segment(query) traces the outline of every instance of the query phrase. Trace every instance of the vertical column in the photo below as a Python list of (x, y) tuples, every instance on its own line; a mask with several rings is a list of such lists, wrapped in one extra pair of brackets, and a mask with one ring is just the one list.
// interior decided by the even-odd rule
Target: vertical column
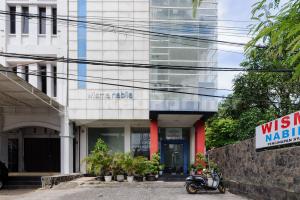
[[(82, 161), (88, 154), (87, 143), (88, 145), (87, 140), (87, 129), (85, 127), (81, 127), (80, 130), (79, 136), (80, 138), (80, 142), (79, 144), (80, 148), (79, 152), (80, 150), (80, 161)], [(86, 163), (84, 162), (80, 162), (80, 172), (82, 173), (86, 173)]]
[(125, 126), (124, 141), (125, 152), (127, 153), (131, 151), (130, 147), (131, 137), (131, 133), (130, 124), (126, 124)]
[(151, 158), (154, 153), (158, 153), (158, 124), (157, 120), (151, 120), (150, 125), (150, 156)]
[(191, 128), (190, 129), (190, 163), (194, 163), (195, 161), (195, 128), (193, 127)]
[[(33, 17), (29, 19), (29, 35), (31, 43), (31, 45), (36, 45), (37, 43), (38, 32), (39, 28), (38, 19), (37, 17)], [(29, 8), (29, 13), (32, 14), (37, 15), (38, 13), (38, 9), (37, 5), (30, 5)]]
[(47, 63), (46, 65), (47, 77), (47, 94), (49, 97), (53, 97), (54, 95), (53, 91), (54, 87), (54, 80), (52, 76), (53, 76), (53, 68), (51, 63)]
[[(29, 64), (29, 75), (30, 73), (29, 78), (29, 83), (35, 87), (39, 88), (38, 87), (38, 83), (39, 77), (33, 74), (38, 74), (38, 64)], [(32, 74), (34, 75), (31, 75)]]
[[(16, 38), (19, 44), (21, 43), (22, 25), (21, 26), (22, 17), (20, 15), (16, 15)], [(22, 11), (22, 9), (20, 5), (17, 5), (16, 8), (16, 13), (21, 13)]]
[(51, 18), (47, 18), (46, 21), (46, 43), (50, 45), (51, 44), (52, 28), (51, 26), (52, 22), (52, 18), (51, 20), (52, 14), (52, 8), (51, 6), (47, 6), (46, 9), (46, 16)]
[(73, 133), (73, 129), (69, 121), (68, 116), (66, 111), (64, 114), (60, 116), (61, 120), (60, 121), (60, 126), (61, 126), (60, 130), (61, 150), (61, 173), (64, 174), (68, 174), (73, 173), (73, 137), (74, 139)]
[(24, 66), (18, 65), (17, 68), (17, 75), (23, 79), (25, 79), (24, 68)]
[(201, 119), (197, 121), (195, 125), (195, 156), (198, 152), (199, 153), (205, 154), (206, 149), (205, 148), (205, 122)]

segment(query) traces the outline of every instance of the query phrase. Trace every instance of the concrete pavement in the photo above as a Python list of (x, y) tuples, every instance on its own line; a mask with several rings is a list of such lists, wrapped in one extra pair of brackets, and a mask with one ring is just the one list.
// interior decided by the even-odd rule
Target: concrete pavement
[(6, 190), (0, 191), (0, 199), (3, 200), (100, 200), (120, 200), (118, 199), (130, 200), (191, 200), (195, 199), (200, 200), (245, 200), (248, 198), (241, 197), (230, 193), (222, 194), (218, 192), (207, 192), (195, 195), (190, 195), (186, 193), (184, 186), (182, 182), (159, 182), (127, 183), (108, 183), (110, 184), (100, 183), (89, 178), (82, 178), (77, 180), (61, 184), (51, 189), (43, 189), (14, 193), (14, 191), (7, 192)]

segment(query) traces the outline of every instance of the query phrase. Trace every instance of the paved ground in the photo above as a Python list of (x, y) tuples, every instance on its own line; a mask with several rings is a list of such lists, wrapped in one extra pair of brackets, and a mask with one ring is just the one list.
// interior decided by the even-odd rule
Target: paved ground
[(194, 195), (190, 195), (186, 193), (183, 183), (148, 182), (142, 183), (121, 183), (99, 184), (100, 183), (89, 179), (83, 178), (78, 180), (58, 185), (52, 189), (26, 190), (4, 190), (0, 191), (0, 199), (3, 200), (117, 200), (121, 199), (130, 200), (192, 200), (239, 200), (246, 200), (246, 198), (231, 194), (232, 193), (221, 194), (217, 192), (211, 192)]

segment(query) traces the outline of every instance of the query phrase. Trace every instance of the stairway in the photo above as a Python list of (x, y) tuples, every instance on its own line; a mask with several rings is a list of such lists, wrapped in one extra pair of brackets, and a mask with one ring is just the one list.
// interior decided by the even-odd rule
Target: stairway
[(9, 176), (7, 183), (5, 184), (5, 188), (10, 189), (29, 189), (38, 188), (42, 186), (41, 180), (41, 176)]

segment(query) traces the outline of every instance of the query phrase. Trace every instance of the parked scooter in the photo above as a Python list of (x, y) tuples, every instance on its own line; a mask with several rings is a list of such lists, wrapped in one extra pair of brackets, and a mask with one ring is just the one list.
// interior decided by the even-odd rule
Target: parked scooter
[(206, 174), (208, 175), (192, 175), (186, 178), (186, 185), (185, 183), (186, 191), (190, 194), (195, 194), (201, 191), (202, 190), (207, 190), (205, 191), (212, 190), (218, 190), (222, 193), (225, 193), (226, 190), (223, 183), (222, 176), (223, 175), (219, 174), (213, 170), (209, 173)]

